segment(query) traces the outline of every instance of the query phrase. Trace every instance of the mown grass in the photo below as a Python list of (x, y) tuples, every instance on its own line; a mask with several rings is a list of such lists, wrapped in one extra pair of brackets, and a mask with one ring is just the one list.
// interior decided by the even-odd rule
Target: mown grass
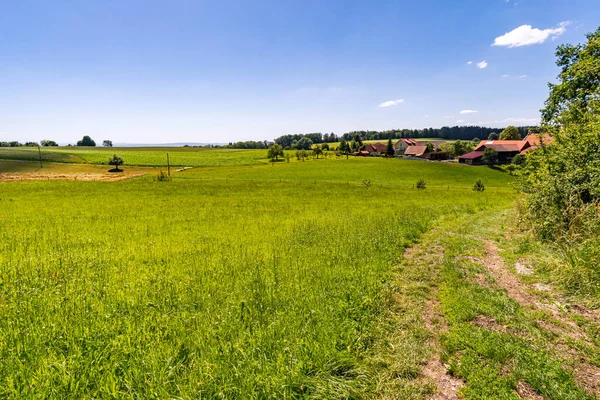
[[(339, 183), (304, 182), (315, 174), (307, 162), (296, 164), (305, 167), (289, 175), (292, 181), (175, 179), (171, 182), (155, 182), (149, 177), (111, 183), (89, 182), (36, 182), (0, 183), (0, 384), (0, 397), (89, 398), (93, 397), (180, 398), (346, 398), (370, 396), (375, 394), (378, 367), (365, 359), (381, 330), (377, 328), (393, 266), (401, 258), (403, 248), (419, 238), (437, 218), (446, 215), (450, 218), (508, 204), (510, 192), (431, 188), (421, 191), (391, 186), (367, 187), (340, 183), (361, 176), (345, 163), (329, 162), (336, 172), (327, 177)], [(392, 176), (387, 164), (379, 162), (380, 174)], [(453, 167), (443, 166), (436, 174), (453, 174)], [(494, 171), (498, 186), (507, 175)], [(365, 167), (376, 173), (375, 164), (363, 163)], [(428, 168), (429, 164), (416, 162), (416, 168)], [(279, 164), (266, 171), (285, 170)]]

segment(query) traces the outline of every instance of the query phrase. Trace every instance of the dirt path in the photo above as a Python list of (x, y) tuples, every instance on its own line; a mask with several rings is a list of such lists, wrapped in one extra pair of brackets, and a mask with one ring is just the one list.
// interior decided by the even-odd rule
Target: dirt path
[[(440, 304), (437, 297), (438, 292), (437, 287), (431, 287), (431, 297), (426, 301), (422, 316), (425, 328), (431, 333), (428, 345), (433, 352), (425, 362), (422, 371), (424, 379), (435, 386), (436, 392), (429, 398), (433, 400), (453, 400), (460, 399), (459, 393), (459, 389), (464, 386), (464, 381), (449, 374), (446, 366), (442, 363), (440, 355), (442, 349), (439, 338), (442, 333), (448, 330), (448, 326), (440, 310)], [(427, 243), (420, 243), (406, 250), (404, 254), (404, 263), (416, 265), (418, 268), (428, 266), (437, 269), (444, 258), (444, 249), (438, 246), (431, 246)]]
[[(485, 256), (481, 263), (486, 267), (490, 274), (496, 281), (497, 285), (504, 289), (510, 297), (518, 302), (523, 308), (534, 311), (548, 311), (552, 316), (551, 321), (543, 320), (537, 320), (539, 326), (555, 334), (561, 339), (559, 344), (555, 343), (548, 343), (548, 350), (560, 357), (570, 362), (577, 383), (589, 393), (600, 397), (600, 368), (584, 361), (576, 349), (566, 345), (574, 340), (584, 342), (593, 347), (592, 341), (586, 332), (569, 317), (568, 313), (573, 312), (581, 317), (594, 318), (596, 314), (580, 306), (571, 307), (569, 311), (559, 305), (557, 298), (552, 296), (551, 292), (544, 290), (546, 295), (543, 299), (534, 293), (535, 289), (540, 289), (536, 284), (528, 285), (522, 282), (508, 269), (499, 253), (499, 249), (493, 241), (485, 240)], [(517, 270), (525, 271), (524, 266), (517, 266)]]
[(431, 346), (434, 351), (433, 355), (427, 361), (423, 369), (423, 373), (424, 377), (434, 383), (436, 387), (436, 393), (430, 398), (433, 400), (452, 400), (459, 399), (458, 390), (465, 385), (462, 380), (450, 375), (444, 365), (441, 361), (440, 354), (441, 347), (439, 341), (439, 334), (449, 329), (439, 309), (440, 305), (435, 295), (438, 291), (434, 291), (434, 296), (426, 304), (425, 312), (423, 316), (425, 327), (434, 334), (430, 341)]

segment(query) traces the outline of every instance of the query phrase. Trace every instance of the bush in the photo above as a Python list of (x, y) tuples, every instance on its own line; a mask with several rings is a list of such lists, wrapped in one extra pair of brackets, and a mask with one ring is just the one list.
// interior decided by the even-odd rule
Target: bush
[(371, 181), (368, 179), (366, 179), (362, 181), (362, 185), (366, 188), (369, 189), (372, 185)]
[(475, 191), (482, 192), (485, 190), (485, 187), (482, 180), (480, 179), (478, 179), (475, 183), (473, 187), (474, 192)]
[(416, 188), (419, 189), (426, 189), (426, 181), (423, 179), (419, 179), (416, 184)]
[(171, 179), (165, 172), (161, 170), (157, 175), (155, 178), (155, 180), (161, 182), (170, 181)]

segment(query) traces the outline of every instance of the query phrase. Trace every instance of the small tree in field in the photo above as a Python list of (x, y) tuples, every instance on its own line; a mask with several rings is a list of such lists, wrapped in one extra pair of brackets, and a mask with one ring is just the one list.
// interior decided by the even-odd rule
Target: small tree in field
[(284, 156), (284, 152), (282, 147), (279, 144), (275, 143), (269, 147), (268, 152), (268, 158), (274, 160), (274, 161), (278, 161), (278, 157), (282, 157)]
[(323, 154), (323, 152), (322, 148), (318, 145), (314, 147), (313, 153), (316, 157), (316, 159), (319, 159), (319, 155)]
[(498, 154), (496, 150), (491, 148), (486, 148), (483, 155), (482, 160), (490, 166), (494, 165), (498, 163)]
[(116, 154), (111, 158), (110, 158), (108, 163), (113, 166), (115, 167), (114, 171), (120, 171), (119, 166), (124, 164), (124, 160), (120, 157), (119, 158)]
[(392, 139), (390, 138), (387, 143), (386, 148), (386, 155), (389, 157), (393, 157), (395, 153), (394, 148), (392, 141)]
[(481, 192), (485, 190), (485, 187), (482, 180), (480, 179), (478, 179), (475, 183), (473, 189), (475, 191)]
[(103, 142), (103, 146), (106, 147), (113, 147), (113, 144), (111, 140), (104, 140)]

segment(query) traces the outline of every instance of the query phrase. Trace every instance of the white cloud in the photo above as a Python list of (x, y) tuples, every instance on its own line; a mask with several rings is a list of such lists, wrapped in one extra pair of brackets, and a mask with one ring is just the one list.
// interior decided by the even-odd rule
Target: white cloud
[(465, 64), (470, 65), (472, 64), (472, 61), (469, 61)]
[(445, 116), (442, 118), (447, 119), (453, 119), (456, 117), (452, 116)]
[(488, 64), (486, 61), (482, 61), (478, 63), (477, 62), (476, 66), (481, 69), (487, 68)]
[(462, 110), (461, 109), (460, 114), (469, 114), (476, 113), (479, 111), (475, 110), (465, 109), (466, 110)]
[(503, 76), (502, 74), (502, 78), (507, 78), (510, 76), (508, 74), (504, 74)]
[(454, 122), (459, 123), (463, 123), (467, 121), (460, 119), (462, 120), (457, 120)]
[(396, 105), (404, 102), (404, 99), (398, 99), (396, 100), (392, 100), (383, 102), (379, 104), (379, 107), (388, 107)]
[(522, 124), (539, 124), (540, 120), (539, 118), (507, 118), (499, 122), (505, 123)]
[(541, 30), (537, 28), (534, 28), (530, 25), (522, 25), (507, 33), (496, 38), (491, 46), (499, 46), (511, 48), (544, 43), (549, 38), (555, 39), (565, 33), (569, 21), (561, 22), (557, 28), (550, 28)]
[(527, 75), (520, 75), (519, 78), (527, 78)]

